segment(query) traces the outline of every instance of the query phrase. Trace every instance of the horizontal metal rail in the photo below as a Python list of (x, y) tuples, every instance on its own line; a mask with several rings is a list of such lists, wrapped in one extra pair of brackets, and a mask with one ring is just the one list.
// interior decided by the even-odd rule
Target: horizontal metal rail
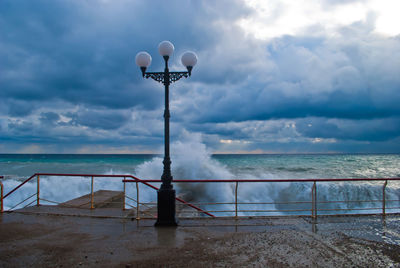
[[(232, 179), (228, 180), (224, 179), (191, 180), (186, 180), (174, 179), (173, 182), (178, 183), (182, 182), (185, 183), (192, 182), (190, 183), (197, 182), (203, 183), (212, 182), (219, 182), (223, 183), (232, 182), (232, 183), (237, 182), (241, 183), (244, 182), (249, 182), (253, 183), (260, 182), (338, 182), (349, 181), (353, 182), (362, 181), (400, 181), (400, 177), (395, 177), (393, 178), (330, 178), (308, 179), (256, 179)], [(158, 188), (148, 183), (155, 182), (162, 183), (162, 180), (152, 180), (140, 179), (132, 175), (108, 174), (76, 174), (64, 173), (66, 174), (58, 173), (35, 173), (14, 189), (7, 194), (4, 198), (13, 192), (27, 182), (36, 176), (54, 176), (77, 177), (101, 177), (105, 178), (110, 177), (119, 178), (124, 177), (133, 178), (123, 180), (123, 182), (134, 182), (139, 181), (144, 184), (154, 189), (158, 189)]]
[[(309, 179), (228, 179), (230, 180), (224, 179), (213, 179), (199, 180), (201, 179), (188, 180), (174, 179), (172, 183), (196, 183), (194, 182), (203, 183), (233, 183), (237, 182), (242, 183), (247, 182), (251, 183), (264, 182), (340, 182), (349, 181), (353, 182), (364, 181), (400, 181), (400, 177), (396, 177), (394, 178), (331, 178)], [(138, 179), (142, 182), (157, 182), (161, 183), (161, 180), (148, 180)], [(135, 180), (126, 179), (125, 182), (135, 182)], [(123, 175), (127, 177), (132, 177), (137, 178), (130, 175)], [(119, 175), (118, 177), (124, 177)], [(113, 176), (115, 175), (110, 175)]]
[[(237, 202), (238, 205), (259, 205), (278, 204), (309, 204), (312, 202), (310, 201), (293, 201), (281, 202), (277, 201), (279, 202)], [(318, 201), (319, 204), (323, 204), (326, 203), (326, 204), (333, 203), (369, 203), (380, 202), (383, 200), (337, 200), (333, 201)], [(231, 205), (235, 203), (230, 202), (197, 202), (191, 204), (196, 205)], [(400, 200), (390, 200), (386, 199), (386, 202), (389, 202), (400, 201)]]

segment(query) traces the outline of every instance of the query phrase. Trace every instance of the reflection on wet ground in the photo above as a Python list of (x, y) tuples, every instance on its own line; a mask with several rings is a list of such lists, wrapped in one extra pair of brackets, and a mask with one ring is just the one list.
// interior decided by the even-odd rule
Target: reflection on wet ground
[[(296, 265), (300, 260), (305, 266), (342, 267), (351, 264), (358, 267), (371, 263), (376, 267), (385, 267), (400, 263), (400, 215), (336, 216), (321, 216), (316, 219), (308, 217), (280, 217), (254, 218), (180, 219), (178, 227), (154, 227), (155, 219), (146, 219), (138, 221), (131, 218), (103, 218), (76, 216), (64, 216), (24, 214), (13, 212), (0, 215), (0, 267), (23, 267), (27, 265), (46, 267), (77, 265), (95, 266), (99, 265), (114, 266), (133, 264), (145, 266), (156, 266), (165, 261), (172, 267), (188, 267), (195, 259), (198, 265), (211, 266), (215, 264), (222, 266), (229, 266), (237, 264), (273, 265), (279, 262), (286, 267)], [(319, 256), (328, 256), (325, 263), (316, 265)]]

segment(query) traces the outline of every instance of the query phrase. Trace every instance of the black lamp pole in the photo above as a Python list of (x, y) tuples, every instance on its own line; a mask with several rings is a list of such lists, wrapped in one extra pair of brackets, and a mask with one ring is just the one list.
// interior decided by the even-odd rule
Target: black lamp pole
[(184, 77), (187, 78), (191, 75), (192, 66), (187, 66), (188, 72), (170, 72), (168, 66), (169, 56), (163, 56), (165, 63), (165, 67), (164, 72), (146, 72), (146, 67), (141, 67), (143, 78), (151, 78), (158, 82), (163, 83), (165, 87), (165, 100), (164, 123), (164, 149), (163, 172), (161, 178), (162, 184), (157, 194), (157, 211), (158, 209), (157, 220), (154, 226), (177, 226), (177, 221), (175, 217), (176, 212), (175, 205), (175, 200), (176, 194), (172, 184), (173, 178), (171, 174), (170, 144), (170, 131), (169, 122), (170, 118), (169, 101), (169, 87), (171, 83), (175, 82)]

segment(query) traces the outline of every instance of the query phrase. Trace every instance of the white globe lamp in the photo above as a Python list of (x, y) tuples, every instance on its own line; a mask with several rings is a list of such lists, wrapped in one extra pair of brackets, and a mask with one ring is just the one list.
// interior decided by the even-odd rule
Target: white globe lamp
[(135, 61), (136, 63), (140, 68), (142, 72), (143, 77), (145, 76), (145, 72), (148, 66), (150, 66), (152, 60), (151, 55), (146, 52), (143, 51), (136, 54)]
[(190, 77), (192, 69), (196, 64), (197, 62), (197, 55), (193, 52), (189, 51), (187, 52), (186, 52), (182, 55), (181, 60), (182, 63), (187, 69)]
[(174, 52), (174, 48), (173, 44), (169, 41), (164, 41), (160, 43), (158, 47), (158, 50), (161, 56), (166, 57), (166, 56), (170, 57), (173, 53)]

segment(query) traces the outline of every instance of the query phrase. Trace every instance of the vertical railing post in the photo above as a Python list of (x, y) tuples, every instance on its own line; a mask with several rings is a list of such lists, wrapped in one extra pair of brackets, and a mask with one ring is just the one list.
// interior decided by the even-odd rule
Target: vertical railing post
[(136, 182), (137, 198), (136, 197), (137, 203), (137, 213), (136, 220), (140, 220), (140, 214), (139, 216), (140, 210), (139, 206), (140, 208), (139, 195), (139, 189), (138, 182)]
[(126, 177), (122, 177), (124, 178), (123, 185), (123, 210), (127, 209), (126, 208), (125, 205), (126, 191), (126, 183), (125, 181)]
[(386, 213), (385, 214), (386, 210), (385, 212), (386, 208), (386, 196), (385, 191), (387, 184), (387, 180), (385, 180), (385, 183), (384, 183), (382, 191), (383, 191), (382, 194), (383, 194), (382, 197), (383, 195), (382, 200), (382, 213), (384, 217)]
[(3, 200), (3, 185), (1, 181), (0, 182), (0, 189), (1, 187), (0, 191), (1, 207), (1, 213), (5, 212), (4, 211)]
[(317, 203), (318, 205), (317, 198), (317, 186), (316, 181), (314, 182), (315, 186), (314, 197), (315, 203), (315, 207), (314, 205), (315, 211), (315, 218), (317, 218)]
[(311, 195), (312, 199), (311, 210), (311, 215), (313, 219), (314, 217), (314, 202), (315, 204), (314, 195), (314, 191), (315, 183), (314, 181), (312, 188)]
[(312, 194), (311, 192), (312, 198), (312, 209), (311, 207), (312, 218), (314, 218), (314, 220), (317, 216), (317, 194), (316, 181), (314, 181), (312, 188)]
[(90, 202), (91, 204), (90, 209), (94, 209), (94, 195), (93, 191), (94, 181), (93, 175), (91, 178), (91, 202)]
[(237, 199), (238, 187), (238, 181), (236, 181), (235, 184), (235, 218), (239, 217), (238, 216), (238, 203), (237, 201), (238, 197)]
[(37, 206), (40, 206), (40, 175), (37, 175)]

